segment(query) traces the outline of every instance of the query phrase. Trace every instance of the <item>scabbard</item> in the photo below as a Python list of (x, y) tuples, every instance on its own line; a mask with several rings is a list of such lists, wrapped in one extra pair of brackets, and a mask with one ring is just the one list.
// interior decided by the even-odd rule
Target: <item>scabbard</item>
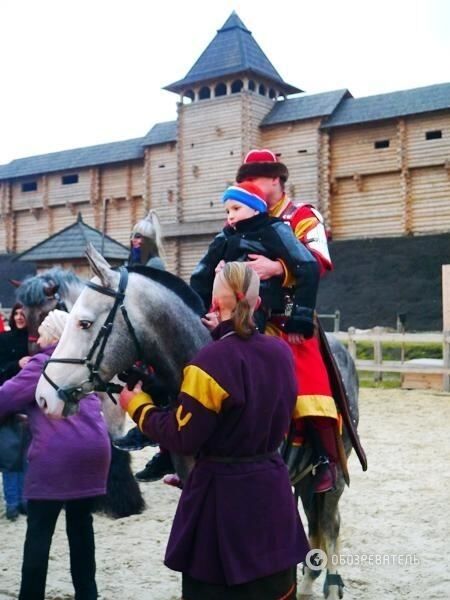
[(365, 452), (361, 444), (358, 433), (352, 419), (349, 408), (349, 402), (339, 369), (334, 358), (325, 333), (319, 320), (317, 320), (321, 353), (325, 363), (329, 378), (334, 400), (341, 415), (352, 445), (357, 455), (362, 467), (363, 471), (367, 471), (367, 460)]

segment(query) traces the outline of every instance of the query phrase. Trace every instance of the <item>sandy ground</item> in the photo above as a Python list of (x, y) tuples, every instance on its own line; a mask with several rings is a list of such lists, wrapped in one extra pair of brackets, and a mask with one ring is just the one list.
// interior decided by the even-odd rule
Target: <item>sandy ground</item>
[[(354, 455), (350, 463), (352, 481), (341, 501), (341, 558), (344, 563), (339, 569), (346, 585), (344, 598), (372, 600), (405, 598), (433, 600), (450, 599), (450, 520), (449, 516), (450, 500), (450, 395), (418, 391), (364, 389), (361, 393), (361, 414), (360, 433), (368, 455), (369, 471), (363, 474)], [(162, 565), (165, 546), (178, 498), (178, 491), (160, 483), (142, 484), (148, 507), (143, 515), (115, 521), (100, 516), (95, 519), (97, 553), (98, 585), (102, 600), (174, 600), (179, 598), (180, 577)], [(22, 549), (26, 525), (24, 516), (14, 523), (8, 522), (0, 513), (0, 600), (16, 598), (19, 583)], [(60, 517), (52, 546), (46, 594), (47, 600), (69, 600), (73, 595), (68, 566), (68, 551), (64, 528), (64, 519)], [(154, 450), (147, 449), (132, 454), (136, 470), (142, 467)], [(321, 599), (322, 576), (316, 584), (314, 599)]]

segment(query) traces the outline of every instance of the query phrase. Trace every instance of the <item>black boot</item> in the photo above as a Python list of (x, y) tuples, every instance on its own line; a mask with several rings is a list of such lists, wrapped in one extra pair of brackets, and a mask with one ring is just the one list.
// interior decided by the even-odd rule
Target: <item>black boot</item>
[(161, 479), (164, 475), (174, 473), (175, 469), (172, 462), (171, 457), (169, 452), (159, 452), (148, 462), (143, 470), (135, 474), (136, 481), (145, 482), (153, 482)]
[(113, 445), (117, 448), (121, 450), (128, 451), (140, 450), (147, 446), (155, 446), (156, 444), (141, 432), (137, 426), (129, 430), (126, 435), (113, 441)]

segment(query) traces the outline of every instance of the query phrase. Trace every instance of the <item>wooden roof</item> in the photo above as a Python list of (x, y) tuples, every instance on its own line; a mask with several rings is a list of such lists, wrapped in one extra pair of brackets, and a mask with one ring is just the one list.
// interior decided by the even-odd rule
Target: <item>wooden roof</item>
[(450, 83), (443, 83), (430, 86), (359, 98), (345, 98), (327, 122), (322, 125), (323, 128), (330, 128), (374, 121), (389, 119), (404, 116), (450, 109)]
[(17, 260), (37, 262), (40, 261), (50, 261), (66, 259), (77, 259), (84, 258), (87, 244), (90, 241), (98, 251), (101, 252), (106, 259), (114, 259), (125, 260), (128, 256), (129, 252), (128, 248), (107, 235), (104, 236), (103, 251), (102, 248), (102, 233), (94, 228), (86, 224), (82, 219), (80, 212), (75, 223), (63, 229), (29, 249), (23, 252), (17, 256)]
[(288, 94), (300, 92), (299, 88), (286, 84), (253, 37), (251, 32), (243, 23), (234, 10), (230, 16), (184, 78), (163, 88), (175, 92), (182, 92), (191, 86), (213, 81), (226, 76), (237, 76), (246, 74), (260, 76), (274, 83), (284, 93)]
[(351, 97), (350, 92), (345, 89), (309, 95), (303, 95), (299, 97), (282, 100), (277, 101), (269, 114), (265, 117), (261, 123), (261, 127), (279, 124), (286, 122), (300, 121), (312, 118), (330, 116), (336, 109), (341, 101), (347, 97)]
[(9, 164), (0, 166), (0, 179), (9, 179), (46, 173), (125, 161), (142, 159), (144, 155), (143, 138), (137, 138), (128, 140), (56, 152), (13, 160)]
[(162, 144), (177, 141), (177, 121), (172, 121), (168, 122), (163, 122), (155, 124), (149, 131), (143, 139), (143, 145), (148, 146)]

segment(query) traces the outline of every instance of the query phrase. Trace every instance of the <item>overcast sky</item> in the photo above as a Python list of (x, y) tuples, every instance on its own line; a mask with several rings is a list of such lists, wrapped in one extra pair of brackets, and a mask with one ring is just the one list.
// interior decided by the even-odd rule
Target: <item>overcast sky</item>
[(311, 93), (347, 88), (357, 97), (450, 81), (450, 1), (444, 0), (189, 0), (0, 0), (0, 54), (1, 58), (0, 111), (0, 165), (21, 157), (143, 136), (155, 123), (175, 119), (177, 96), (160, 88), (183, 77), (234, 9), (285, 81)]

